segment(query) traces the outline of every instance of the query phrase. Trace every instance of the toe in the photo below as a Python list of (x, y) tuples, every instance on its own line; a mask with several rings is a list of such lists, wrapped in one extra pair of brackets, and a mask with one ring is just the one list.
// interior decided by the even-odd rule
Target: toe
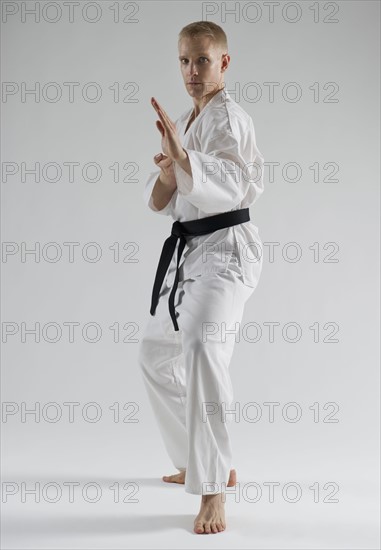
[(211, 523), (211, 529), (213, 533), (217, 533), (218, 531), (217, 527), (215, 523)]
[(167, 482), (171, 482), (172, 483), (176, 481), (174, 475), (169, 475), (171, 476), (163, 476), (163, 480)]
[(184, 484), (184, 478), (182, 475), (178, 474), (174, 474), (169, 476), (164, 476), (162, 477), (163, 481), (169, 482), (172, 483), (177, 483)]
[(196, 522), (194, 526), (194, 531), (197, 533), (204, 533), (204, 530), (202, 522)]
[(206, 533), (210, 534), (211, 532), (211, 528), (209, 523), (206, 523), (204, 529), (205, 533)]

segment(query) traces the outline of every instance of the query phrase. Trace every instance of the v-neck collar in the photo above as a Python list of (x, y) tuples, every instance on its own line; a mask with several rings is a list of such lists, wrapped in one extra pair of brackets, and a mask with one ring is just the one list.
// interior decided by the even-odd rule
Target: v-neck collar
[(203, 115), (203, 114), (210, 104), (216, 101), (221, 98), (223, 93), (225, 100), (228, 94), (228, 93), (225, 87), (220, 90), (214, 94), (214, 95), (207, 103), (200, 112), (194, 119), (192, 123), (186, 131), (185, 130), (187, 127), (190, 119), (194, 110), (194, 106), (190, 111), (189, 114), (186, 119), (184, 128), (184, 132), (183, 136), (187, 138), (191, 129), (191, 128), (198, 119), (199, 121), (199, 117)]

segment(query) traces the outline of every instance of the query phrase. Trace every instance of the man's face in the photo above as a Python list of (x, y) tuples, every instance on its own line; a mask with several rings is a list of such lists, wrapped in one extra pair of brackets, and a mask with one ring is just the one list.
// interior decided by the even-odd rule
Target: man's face
[(181, 40), (179, 46), (179, 57), (181, 70), (185, 85), (189, 95), (196, 98), (200, 98), (218, 88), (223, 81), (224, 75), (224, 70), (227, 66), (230, 59), (228, 55), (224, 56), (220, 47), (217, 47), (209, 36), (202, 36), (195, 38), (190, 38), (186, 37)]

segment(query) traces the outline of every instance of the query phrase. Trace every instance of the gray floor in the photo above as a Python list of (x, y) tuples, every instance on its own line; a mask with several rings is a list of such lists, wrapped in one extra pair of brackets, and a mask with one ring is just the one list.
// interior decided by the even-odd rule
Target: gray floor
[[(236, 494), (227, 496), (226, 505), (227, 528), (225, 532), (207, 535), (193, 534), (193, 520), (199, 509), (199, 496), (185, 493), (183, 486), (163, 483), (159, 477), (88, 477), (59, 479), (51, 477), (22, 480), (30, 490), (36, 480), (40, 482), (41, 502), (33, 502), (34, 496), (22, 496), (22, 481), (14, 476), (3, 478), (3, 495), (5, 483), (13, 481), (15, 485), (6, 487), (8, 491), (17, 490), (2, 506), (2, 549), (50, 549), (185, 548), (192, 548), (331, 549), (379, 549), (377, 518), (377, 489), (363, 483), (355, 485), (341, 484), (339, 503), (314, 502), (309, 482), (297, 482), (303, 493), (297, 503), (287, 502), (282, 496), (283, 482), (275, 491), (274, 502), (270, 502), (266, 486), (258, 480), (263, 493), (257, 502), (253, 502), (255, 495), (252, 484), (242, 471)], [(86, 502), (82, 495), (82, 488), (89, 482), (96, 482), (99, 499), (95, 502)], [(80, 483), (75, 487), (73, 503), (69, 501), (68, 481)], [(96, 499), (95, 489), (88, 486), (87, 499)], [(119, 502), (114, 502), (115, 491), (109, 488), (119, 484)], [(52, 502), (57, 494), (56, 488), (63, 491), (57, 502)], [(291, 488), (287, 494), (291, 500), (295, 493)], [(165, 468), (160, 473), (172, 473), (172, 469)], [(46, 483), (55, 483), (48, 488)]]

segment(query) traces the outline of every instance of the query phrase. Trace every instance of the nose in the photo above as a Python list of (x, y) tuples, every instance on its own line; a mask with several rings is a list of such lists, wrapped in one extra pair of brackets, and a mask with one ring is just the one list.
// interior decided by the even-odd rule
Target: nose
[(196, 65), (197, 64), (194, 63), (190, 64), (190, 76), (198, 75), (198, 71), (197, 70)]

